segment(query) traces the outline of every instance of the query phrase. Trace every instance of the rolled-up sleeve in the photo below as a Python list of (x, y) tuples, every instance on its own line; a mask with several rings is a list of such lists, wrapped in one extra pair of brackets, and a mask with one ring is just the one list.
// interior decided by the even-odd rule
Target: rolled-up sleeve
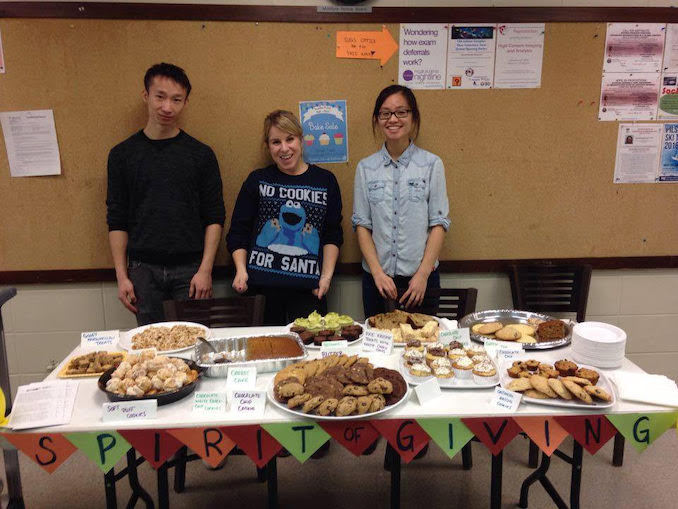
[(356, 170), (354, 186), (354, 198), (352, 220), (352, 227), (355, 232), (357, 226), (362, 226), (372, 231), (372, 220), (370, 207), (367, 192), (365, 173), (365, 168), (361, 161), (358, 165)]
[(434, 163), (430, 179), (430, 192), (428, 206), (429, 220), (428, 224), (429, 228), (440, 225), (447, 231), (451, 223), (449, 217), (449, 205), (446, 186), (445, 172), (443, 162), (438, 157)]

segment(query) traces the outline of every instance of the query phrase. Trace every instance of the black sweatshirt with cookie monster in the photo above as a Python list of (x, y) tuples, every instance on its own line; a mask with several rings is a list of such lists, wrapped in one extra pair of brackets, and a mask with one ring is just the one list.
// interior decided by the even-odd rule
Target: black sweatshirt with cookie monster
[(211, 148), (182, 131), (172, 139), (152, 140), (141, 130), (110, 150), (108, 161), (107, 219), (109, 231), (120, 230), (129, 232), (128, 255), (131, 260), (164, 265), (182, 264), (200, 260), (203, 253), (205, 228), (211, 224), (224, 225), (225, 211), (222, 190), (222, 182), (216, 157)]

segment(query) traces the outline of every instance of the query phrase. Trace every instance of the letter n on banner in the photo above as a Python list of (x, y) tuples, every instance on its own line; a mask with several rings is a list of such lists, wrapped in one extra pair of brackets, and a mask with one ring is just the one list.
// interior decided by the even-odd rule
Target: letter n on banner
[(390, 420), (373, 420), (369, 422), (381, 433), (391, 446), (401, 457), (404, 462), (408, 463), (415, 457), (417, 453), (427, 445), (430, 440), (429, 436), (414, 419), (394, 419)]
[(596, 453), (600, 448), (616, 434), (616, 429), (604, 415), (586, 415), (584, 416), (559, 416), (555, 417), (556, 421), (583, 447), (592, 455)]
[(64, 434), (64, 437), (68, 440), (87, 456), (105, 473), (109, 472), (123, 455), (131, 448), (130, 444), (119, 434), (115, 431), (111, 431), (72, 433)]
[(462, 421), (474, 434), (491, 452), (495, 456), (501, 452), (506, 445), (520, 432), (520, 428), (512, 418), (508, 417), (490, 417), (486, 418), (463, 418)]
[(561, 426), (556, 421), (553, 417), (514, 417), (513, 419), (541, 450), (549, 456), (557, 449), (564, 439), (568, 436), (568, 432)]
[(187, 446), (209, 464), (213, 467), (217, 467), (221, 462), (230, 452), (235, 447), (235, 443), (229, 437), (225, 436), (221, 429), (214, 427), (209, 427), (205, 428), (166, 429), (167, 432)]
[(247, 455), (259, 468), (263, 468), (270, 460), (274, 456), (283, 448), (277, 440), (276, 440), (267, 432), (258, 425), (246, 425), (244, 426), (222, 427), (221, 429), (224, 434), (236, 443), (239, 448), (244, 451)]
[(157, 469), (184, 444), (163, 430), (154, 430), (120, 430), (119, 433), (138, 451), (154, 469)]
[(675, 424), (678, 417), (678, 413), (673, 412), (669, 413), (643, 413), (612, 415), (607, 416), (608, 419), (616, 428), (639, 452), (643, 452), (646, 448), (664, 433), (667, 429)]
[(367, 421), (338, 421), (334, 422), (324, 421), (319, 424), (329, 435), (356, 456), (360, 456), (364, 451), (378, 439), (380, 433)]
[(60, 434), (22, 434), (5, 434), (4, 438), (50, 474), (72, 455), (76, 448), (73, 444), (66, 439)]
[(261, 425), (267, 431), (279, 442), (299, 461), (303, 463), (324, 444), (330, 439), (330, 436), (319, 426), (317, 422), (286, 422), (282, 423), (273, 423)]

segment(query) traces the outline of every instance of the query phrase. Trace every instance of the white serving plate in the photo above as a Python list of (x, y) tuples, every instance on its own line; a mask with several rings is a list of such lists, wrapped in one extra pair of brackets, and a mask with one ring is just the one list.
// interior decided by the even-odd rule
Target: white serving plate
[[(460, 379), (455, 376), (451, 378), (438, 378), (439, 385), (443, 389), (483, 389), (492, 388), (499, 384), (499, 372), (497, 368), (497, 374), (493, 377), (488, 377), (488, 383), (484, 384), (477, 384), (472, 374), (471, 379)], [(410, 385), (417, 386), (435, 377), (433, 375), (422, 377), (412, 375), (407, 368), (405, 361), (401, 356), (399, 359), (399, 365), (398, 369), (403, 377)]]
[(297, 410), (290, 409), (287, 405), (276, 400), (273, 393), (274, 387), (274, 379), (272, 379), (267, 387), (268, 400), (275, 406), (284, 411), (302, 418), (308, 419), (334, 421), (347, 420), (355, 420), (373, 417), (390, 411), (406, 403), (411, 393), (411, 390), (408, 384), (406, 394), (398, 402), (379, 411), (367, 413), (361, 415), (339, 416), (322, 416), (311, 414), (307, 414)]
[[(356, 325), (360, 325), (363, 329), (363, 333), (355, 340), (347, 342), (348, 346), (354, 345), (362, 341), (365, 329), (364, 325), (356, 321), (352, 322)], [(320, 350), (320, 346), (318, 346), (313, 343), (307, 344), (305, 346), (307, 350)], [(291, 328), (294, 324), (293, 322), (286, 325), (286, 329), (289, 333)]]
[[(204, 332), (204, 338), (209, 339), (211, 335), (210, 329), (201, 324), (190, 322), (175, 321), (173, 322), (160, 322), (146, 325), (124, 332), (120, 332), (119, 346), (123, 349), (130, 352), (137, 352), (142, 350), (132, 349), (132, 337), (151, 327), (166, 327), (170, 328), (176, 325), (182, 325), (201, 328)], [(157, 353), (162, 355), (192, 350), (194, 349), (194, 344), (183, 348), (169, 350), (159, 351)]]
[[(439, 326), (439, 331), (449, 330), (446, 321), (434, 316), (433, 319), (438, 322)], [(383, 332), (389, 332), (382, 329), (378, 329), (374, 328), (369, 325), (369, 319), (366, 319), (363, 326), (363, 330), (375, 330)], [(405, 347), (408, 342), (395, 342), (394, 340), (393, 345), (395, 347)], [(428, 343), (433, 343), (437, 341), (437, 337), (435, 341), (426, 342), (422, 341), (422, 344), (425, 345)]]

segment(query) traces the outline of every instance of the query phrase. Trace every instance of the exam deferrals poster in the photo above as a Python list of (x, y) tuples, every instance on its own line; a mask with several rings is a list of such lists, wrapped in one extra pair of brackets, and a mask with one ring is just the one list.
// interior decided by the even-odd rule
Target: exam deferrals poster
[(446, 77), (446, 62), (448, 26), (444, 24), (400, 24), (399, 62), (398, 83), (413, 89), (444, 89)]
[(327, 163), (348, 162), (347, 115), (347, 105), (345, 100), (322, 100), (320, 101), (303, 101), (298, 104), (303, 131), (304, 160), (308, 163)]

